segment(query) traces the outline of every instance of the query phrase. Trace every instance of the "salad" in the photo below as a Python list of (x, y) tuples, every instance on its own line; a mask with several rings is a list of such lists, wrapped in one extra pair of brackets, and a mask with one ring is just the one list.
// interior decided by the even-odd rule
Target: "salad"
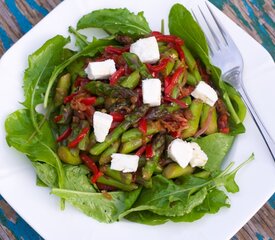
[[(232, 170), (232, 162), (223, 171), (221, 166), (237, 135), (246, 132), (243, 123), (246, 112), (246, 108), (237, 92), (228, 84), (222, 81), (220, 70), (211, 64), (204, 34), (187, 9), (178, 3), (171, 8), (169, 15), (169, 35), (163, 31), (152, 31), (142, 12), (135, 14), (126, 9), (103, 9), (94, 11), (84, 16), (78, 21), (76, 29), (69, 26), (69, 31), (76, 39), (75, 44), (78, 50), (71, 50), (65, 47), (71, 40), (60, 35), (46, 41), (44, 45), (29, 56), (29, 65), (24, 74), (23, 85), (25, 100), (22, 104), (24, 108), (11, 113), (7, 118), (5, 123), (7, 143), (27, 156), (30, 160), (36, 172), (38, 186), (50, 187), (52, 194), (61, 197), (61, 206), (63, 210), (66, 201), (100, 222), (111, 223), (124, 218), (134, 222), (152, 225), (162, 224), (168, 221), (179, 222), (192, 222), (208, 214), (217, 213), (220, 208), (230, 206), (226, 192), (237, 193), (239, 188), (234, 179), (237, 172), (243, 165), (253, 159), (253, 155), (243, 164)], [(89, 40), (80, 30), (91, 27), (104, 29), (109, 36), (105, 38)], [(46, 112), (40, 114), (37, 109), (42, 103)]]

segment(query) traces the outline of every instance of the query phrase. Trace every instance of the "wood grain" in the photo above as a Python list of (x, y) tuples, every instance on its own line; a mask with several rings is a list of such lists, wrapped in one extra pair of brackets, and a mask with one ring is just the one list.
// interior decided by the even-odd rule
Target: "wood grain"
[[(275, 42), (274, 25), (275, 18), (274, 1), (270, 0), (210, 0), (214, 4), (236, 23), (259, 42), (266, 47), (275, 59), (275, 50), (274, 46)], [(43, 8), (40, 12), (29, 5), (28, 1), (20, 0), (0, 0), (0, 29), (4, 31), (3, 35), (4, 41), (0, 43), (0, 56), (32, 26), (34, 26), (45, 14), (50, 11), (62, 1), (58, 0), (36, 0), (37, 4)], [(267, 202), (256, 215), (231, 239), (238, 240), (252, 240), (256, 239), (261, 240), (266, 240), (275, 239), (275, 212), (274, 208), (275, 202), (274, 195), (269, 204)], [(22, 232), (16, 231), (11, 231), (12, 226), (7, 223), (12, 223), (16, 225), (19, 221), (23, 221), (0, 196), (0, 240), (27, 239), (41, 239), (26, 223), (19, 223), (27, 227), (22, 229), (32, 235), (26, 235)], [(16, 3), (17, 10), (18, 10), (26, 16), (26, 27), (19, 26), (18, 20), (7, 6), (7, 1)]]

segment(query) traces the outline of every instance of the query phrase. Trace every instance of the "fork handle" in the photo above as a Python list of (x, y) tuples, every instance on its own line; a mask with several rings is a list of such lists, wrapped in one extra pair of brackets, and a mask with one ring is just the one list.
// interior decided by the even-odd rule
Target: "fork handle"
[(275, 144), (272, 138), (266, 129), (264, 125), (256, 111), (253, 106), (250, 99), (247, 94), (244, 88), (245, 87), (240, 87), (238, 90), (251, 115), (262, 136), (273, 158), (274, 161), (275, 159)]

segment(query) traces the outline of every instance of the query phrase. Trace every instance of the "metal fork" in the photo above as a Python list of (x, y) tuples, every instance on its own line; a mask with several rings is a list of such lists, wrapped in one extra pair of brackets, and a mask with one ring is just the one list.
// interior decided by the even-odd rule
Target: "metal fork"
[[(222, 25), (217, 18), (209, 6), (207, 2), (205, 2), (206, 6), (208, 9), (209, 13), (208, 15), (212, 16), (212, 27), (211, 24), (211, 19), (207, 17), (198, 5), (199, 11), (203, 18), (203, 20), (208, 28), (213, 39), (212, 41), (206, 37), (209, 46), (212, 62), (212, 63), (220, 68), (222, 72), (222, 79), (232, 85), (238, 91), (247, 107), (261, 134), (274, 160), (275, 160), (275, 144), (273, 140), (269, 134), (254, 108), (249, 97), (246, 92), (243, 83), (242, 75), (243, 69), (243, 60), (240, 52), (230, 36)], [(213, 23), (216, 24), (216, 29), (220, 30), (220, 36), (216, 35), (214, 28)], [(192, 10), (192, 12), (197, 22), (200, 24), (196, 15)]]

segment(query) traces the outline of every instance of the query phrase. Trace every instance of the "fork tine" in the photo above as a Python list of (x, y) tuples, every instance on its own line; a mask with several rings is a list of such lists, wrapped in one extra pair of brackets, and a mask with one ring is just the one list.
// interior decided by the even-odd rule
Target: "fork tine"
[(217, 18), (211, 9), (208, 3), (206, 1), (205, 3), (206, 5), (216, 24), (219, 29), (221, 33), (223, 38), (227, 45), (229, 44), (227, 40), (227, 34), (223, 26), (218, 22)]
[[(206, 39), (207, 42), (209, 47), (210, 53), (212, 56), (213, 54), (213, 49), (212, 51), (213, 47), (213, 46), (208, 37), (205, 35)], [(200, 25), (195, 13), (194, 14), (193, 10), (191, 10), (193, 16), (198, 24)]]
[(200, 12), (203, 17), (204, 20), (214, 39), (214, 41), (215, 41), (219, 51), (220, 49), (220, 44), (221, 44), (219, 39), (215, 33), (212, 27), (211, 26), (211, 25), (203, 13), (199, 5), (198, 7)]

